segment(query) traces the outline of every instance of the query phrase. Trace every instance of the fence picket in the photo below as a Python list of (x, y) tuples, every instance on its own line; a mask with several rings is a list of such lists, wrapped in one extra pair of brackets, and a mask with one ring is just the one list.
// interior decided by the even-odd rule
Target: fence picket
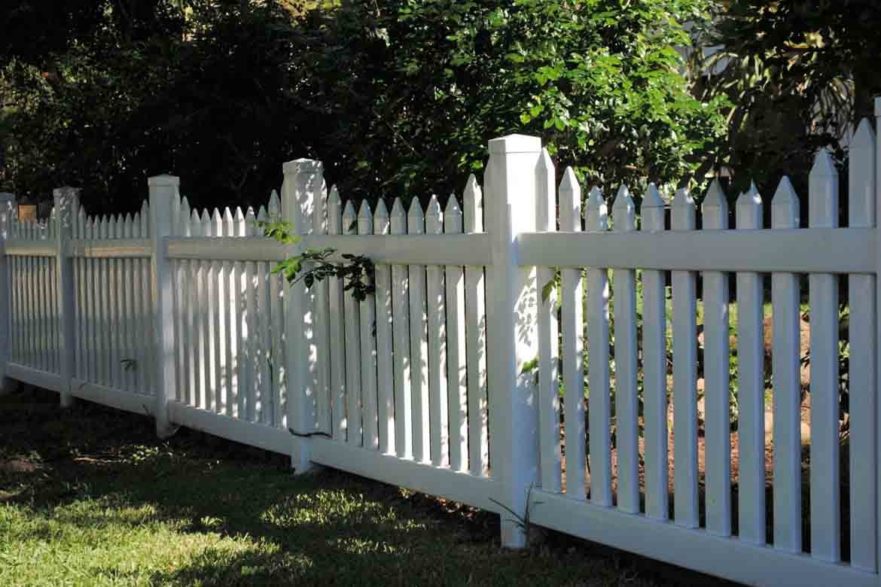
[[(106, 259), (100, 259), (100, 275), (98, 283), (101, 290), (101, 299), (99, 303), (100, 318), (98, 335), (101, 341), (99, 354), (100, 368), (100, 383), (112, 387), (111, 364), (112, 356), (111, 335), (112, 327), (109, 309), (111, 305), (109, 289), (110, 289), (109, 268), (110, 261)], [(99, 227), (100, 232), (99, 239), (104, 240), (109, 237), (109, 223), (106, 216), (102, 216)]]
[[(350, 291), (344, 294), (345, 357), (346, 363), (346, 387), (347, 441), (352, 445), (361, 446), (362, 440), (361, 396), (362, 390), (361, 371), (360, 326), (360, 307)], [(356, 234), (357, 220), (352, 202), (348, 200), (344, 206), (342, 218), (342, 234), (347, 235)]]
[[(131, 358), (134, 363), (130, 363), (131, 388), (138, 393), (146, 393), (145, 373), (148, 369), (147, 358), (145, 352), (145, 341), (150, 340), (143, 324), (151, 310), (144, 303), (144, 297), (143, 290), (149, 287), (149, 282), (143, 282), (143, 265), (146, 259), (132, 259), (130, 263), (131, 297), (130, 331), (132, 336), (131, 343)], [(130, 232), (131, 238), (145, 238), (141, 230), (141, 216), (140, 213), (133, 215)]]
[[(246, 261), (244, 265), (244, 271), (242, 287), (242, 295), (245, 301), (245, 311), (243, 317), (243, 346), (244, 354), (243, 383), (242, 388), (245, 398), (245, 418), (251, 422), (256, 422), (260, 416), (262, 408), (258, 382), (259, 373), (258, 354), (259, 353), (257, 307), (257, 286), (259, 278), (257, 272), (257, 263), (253, 261)], [(256, 219), (255, 212), (252, 207), (248, 207), (245, 213), (244, 231), (246, 237), (256, 237)]]
[[(376, 309), (375, 328), (377, 375), (377, 387), (378, 403), (377, 414), (379, 425), (379, 450), (384, 454), (394, 454), (395, 440), (395, 421), (393, 367), (391, 272), (388, 264), (378, 264), (375, 268), (375, 299)], [(390, 219), (385, 202), (381, 198), (377, 203), (374, 215), (373, 233), (377, 235), (388, 235), (390, 230)]]
[[(374, 296), (368, 295), (365, 300), (359, 302), (360, 328), (361, 380), (362, 421), (363, 435), (363, 446), (376, 451), (379, 447), (377, 413), (377, 388), (376, 339), (374, 335), (376, 316)], [(361, 204), (358, 216), (358, 235), (371, 235), (373, 231), (373, 217), (371, 209), (367, 201), (363, 200)]]
[[(628, 513), (639, 513), (640, 507), (638, 424), (639, 401), (637, 393), (637, 340), (635, 271), (631, 269), (615, 269), (614, 274), (615, 363), (615, 401), (618, 481), (617, 502), (618, 509)], [(622, 233), (635, 231), (635, 208), (627, 186), (621, 185), (612, 207), (613, 230)]]
[[(413, 414), (410, 378), (411, 368), (409, 354), (410, 350), (409, 343), (408, 271), (406, 266), (397, 264), (391, 267), (392, 305), (393, 319), (392, 323), (393, 335), (393, 370), (395, 409), (395, 452), (399, 458), (410, 459), (413, 455), (412, 445), (413, 441), (412, 412)], [(394, 235), (406, 234), (406, 213), (399, 197), (394, 199), (390, 217), (390, 233)]]
[[(609, 294), (608, 271), (604, 268), (588, 268), (586, 272), (586, 320), (588, 363), (588, 401), (590, 480), (590, 495), (592, 503), (604, 506), (612, 505), (611, 434), (610, 358), (609, 353)], [(605, 232), (608, 228), (607, 207), (600, 190), (596, 186), (590, 191), (585, 208), (585, 227), (588, 232)]]
[[(224, 369), (222, 386), (224, 393), (224, 415), (234, 417), (236, 412), (235, 397), (233, 385), (235, 375), (234, 366), (237, 355), (236, 339), (237, 335), (234, 298), (235, 292), (235, 276), (233, 272), (233, 263), (225, 260), (221, 266), (221, 308), (220, 312), (224, 331)], [(235, 237), (235, 227), (232, 212), (228, 206), (223, 210), (221, 236), (229, 238)]]
[[(676, 524), (687, 527), (698, 527), (698, 510), (696, 376), (696, 310), (695, 273), (687, 271), (672, 271), (673, 325), (673, 389), (674, 423), (674, 520)], [(672, 230), (690, 231), (695, 229), (695, 203), (686, 189), (679, 189), (672, 203)]]
[[(811, 556), (836, 563), (840, 557), (839, 471), (838, 338), (838, 278), (832, 274), (811, 273), (809, 277), (809, 298), (811, 331), (810, 342), (811, 371), (810, 382), (811, 406), (810, 484)], [(811, 227), (836, 227), (838, 223), (838, 175), (828, 151), (824, 149), (818, 153), (809, 177), (809, 221)]]
[[(331, 373), (330, 332), (328, 317), (330, 312), (329, 285), (328, 281), (319, 281), (313, 285), (311, 293), (313, 308), (313, 343), (316, 395), (316, 412), (319, 430), (326, 431), (331, 426), (332, 418)], [(311, 184), (313, 191), (312, 233), (320, 235), (327, 234), (328, 195), (323, 176), (323, 168), (319, 166)]]
[[(468, 467), (468, 440), (467, 397), (464, 286), (463, 266), (453, 265), (446, 265), (444, 279), (446, 312), (447, 376), (447, 392), (449, 427), (449, 464), (451, 469), (457, 471), (466, 471)], [(463, 229), (463, 216), (455, 195), (451, 194), (443, 213), (445, 234), (460, 234)]]
[[(225, 280), (222, 262), (212, 261), (210, 271), (211, 278), (210, 289), (210, 310), (212, 325), (212, 386), (214, 402), (213, 407), (215, 413), (222, 414), (225, 410), (226, 399), (223, 381), (223, 375), (225, 359), (225, 325), (223, 319), (222, 305), (225, 298), (223, 284)], [(223, 234), (223, 221), (219, 209), (215, 208), (211, 216), (211, 235), (220, 238)]]
[[(429, 458), (429, 431), (428, 410), (429, 404), (428, 391), (428, 355), (426, 301), (426, 272), (423, 265), (408, 265), (408, 278), (410, 301), (410, 340), (412, 416), (413, 434), (413, 458), (419, 462), (427, 462)], [(424, 214), (418, 199), (414, 197), (410, 204), (407, 221), (409, 234), (423, 234), (425, 230)]]
[[(257, 379), (256, 384), (260, 407), (258, 419), (260, 423), (271, 425), (275, 418), (278, 407), (275, 402), (271, 373), (272, 358), (270, 352), (272, 343), (271, 332), (271, 299), (269, 279), (271, 267), (267, 262), (256, 263), (256, 278), (257, 282), (256, 297), (256, 328), (260, 338), (255, 341), (257, 345)], [(269, 217), (265, 207), (261, 206), (258, 211), (257, 218), (258, 223), (268, 222)], [(260, 234), (259, 227), (254, 233)]]
[[(565, 393), (563, 400), (563, 410), (566, 434), (566, 496), (580, 500), (585, 499), (585, 467), (588, 459), (585, 454), (584, 401), (584, 298), (584, 280), (581, 269), (562, 269), (560, 277), (561, 283), (560, 295), (563, 367), (563, 386)], [(581, 232), (581, 188), (571, 167), (567, 167), (560, 183), (560, 231), (565, 232)]]
[[(658, 520), (666, 520), (668, 516), (668, 450), (666, 356), (666, 289), (664, 272), (657, 270), (643, 270), (642, 275), (643, 297), (643, 366), (645, 425), (645, 446), (644, 450), (646, 487), (646, 515)], [(641, 209), (641, 232), (663, 232), (665, 228), (664, 213), (664, 204), (655, 185), (650, 183), (643, 199)]]
[[(110, 385), (118, 390), (123, 387), (121, 366), (122, 362), (122, 338), (121, 333), (123, 318), (120, 312), (122, 292), (122, 283), (120, 267), (121, 260), (110, 258), (109, 262), (107, 287), (109, 292), (109, 300), (108, 313), (109, 321), (108, 325), (110, 337)], [(121, 237), (121, 226), (120, 218), (111, 215), (109, 221), (109, 233), (108, 238), (116, 239)]]
[[(467, 370), (468, 405), (469, 471), (474, 476), (486, 475), (488, 469), (487, 385), (486, 374), (486, 329), (484, 267), (470, 265), (465, 267), (465, 324), (467, 365), (472, 365)], [(463, 193), (464, 215), (464, 228), (466, 233), (483, 233), (483, 207), (482, 192), (474, 175), (470, 174)]]
[[(739, 535), (741, 539), (760, 544), (765, 541), (764, 421), (763, 285), (760, 274), (749, 272), (738, 272), (736, 276), (738, 317), (737, 336), (738, 374), (737, 378), (739, 415), (738, 420), (739, 468)], [(762, 200), (757, 190), (753, 184), (748, 191), (741, 194), (736, 203), (736, 224), (738, 230), (753, 230), (762, 228)]]
[[(329, 303), (329, 332), (331, 371), (331, 395), (332, 435), (335, 440), (345, 440), (348, 420), (346, 412), (347, 385), (346, 378), (346, 349), (344, 345), (346, 338), (344, 319), (343, 285), (340, 279), (330, 278), (328, 285)], [(337, 188), (333, 186), (330, 191), (327, 204), (327, 228), (328, 234), (335, 235), (342, 233), (340, 199)]]
[[(875, 300), (876, 279), (874, 275), (861, 275), (853, 274), (848, 277), (850, 314), (849, 325), (850, 356), (848, 369), (850, 418), (850, 529), (851, 565), (872, 571), (877, 567), (877, 523), (876, 517), (864, 514), (876, 508), (877, 477), (876, 468), (877, 449), (875, 440), (877, 432), (876, 416), (877, 400), (875, 393), (877, 381), (875, 328), (877, 318)], [(849, 227), (874, 227), (876, 223), (875, 199), (876, 195), (875, 170), (876, 144), (871, 125), (865, 118), (859, 125), (850, 149), (849, 162)]]
[[(197, 341), (194, 358), (196, 385), (197, 407), (210, 410), (209, 369), (208, 364), (209, 360), (208, 351), (210, 345), (208, 339), (208, 307), (207, 293), (208, 271), (206, 261), (198, 260), (195, 264), (194, 278), (196, 305), (194, 310), (195, 329)], [(204, 209), (200, 216), (195, 209), (192, 217), (193, 235), (197, 237), (209, 236), (204, 233), (206, 228), (203, 218), (207, 219)]]
[[(565, 452), (566, 474), (566, 496), (578, 500), (585, 500), (585, 472), (586, 464), (585, 445), (586, 441), (584, 395), (583, 301), (584, 283), (581, 269), (563, 268), (561, 272), (561, 322), (564, 399), (564, 420), (566, 443)], [(565, 232), (581, 232), (581, 189), (572, 167), (566, 167), (559, 189), (560, 207), (560, 231)]]
[[(729, 334), (729, 277), (727, 273), (714, 271), (703, 273), (704, 357), (705, 446), (706, 506), (706, 527), (709, 532), (722, 536), (731, 536), (730, 427)], [(702, 205), (703, 230), (727, 230), (729, 225), (727, 199), (716, 178), (711, 184)]]
[[(76, 353), (75, 358), (76, 377), (84, 382), (88, 379), (85, 373), (85, 346), (86, 318), (84, 311), (86, 304), (87, 287), (85, 281), (86, 264), (87, 260), (83, 258), (73, 260), (77, 296), (75, 304)], [(84, 240), (85, 223), (86, 217), (84, 208), (79, 207), (75, 220), (73, 238), (77, 240)]]
[[(539, 341), (538, 374), (539, 431), (540, 461), (541, 470), (540, 474), (541, 486), (545, 491), (561, 492), (562, 451), (560, 432), (559, 378), (558, 369), (559, 354), (558, 343), (559, 333), (557, 319), (556, 270), (550, 267), (538, 267), (537, 278), (541, 294), (537, 323)], [(537, 230), (541, 232), (556, 232), (556, 200), (555, 169), (547, 149), (542, 149), (537, 172), (537, 207), (536, 214)]]
[[(152, 269), (150, 259), (143, 259), (140, 266), (141, 274), (141, 282), (144, 286), (140, 289), (143, 312), (141, 319), (141, 326), (144, 336), (140, 341), (143, 355), (145, 359), (145, 368), (141, 370), (141, 374), (145, 391), (155, 393), (156, 365), (157, 358), (153, 342), (154, 326), (152, 318), (153, 298), (151, 284)], [(146, 199), (142, 205), (140, 215), (140, 228), (142, 239), (151, 237), (150, 210)], [(177, 196), (172, 201), (172, 210), (179, 210), (180, 201)], [(172, 225), (171, 230), (176, 228)]]
[[(445, 310), (443, 271), (440, 266), (432, 265), (426, 268), (426, 301), (428, 332), (428, 365), (429, 377), (428, 381), (429, 395), (428, 405), (430, 437), (430, 456), (432, 464), (445, 467), (448, 463), (448, 405), (446, 400), (445, 347), (443, 343), (446, 337), (444, 320)], [(436, 196), (432, 195), (427, 208), (425, 222), (427, 234), (442, 234), (444, 221), (442, 212)]]
[[(283, 427), (284, 417), (286, 407), (283, 400), (282, 387), (285, 376), (285, 369), (283, 335), (284, 314), (283, 309), (283, 293), (284, 289), (281, 274), (273, 273), (274, 265), (270, 263), (267, 267), (270, 304), (268, 316), (271, 341), (268, 353), (270, 373), (271, 400), (273, 407), (271, 425), (275, 427)], [(281, 210), (280, 199), (276, 190), (272, 190), (268, 206), (268, 221), (277, 221), (280, 217)], [(221, 266), (221, 275), (225, 269)]]
[[(123, 259), (124, 289), (124, 301), (122, 314), (125, 329), (124, 333), (125, 339), (125, 362), (122, 366), (125, 390), (136, 390), (136, 371), (140, 366), (137, 360), (135, 351), (137, 340), (135, 330), (137, 315), (135, 304), (135, 296), (141, 292), (135, 289), (134, 271), (138, 260), (134, 259)], [(135, 235), (134, 219), (128, 213), (125, 218), (123, 234), (125, 239), (133, 239)]]
[[(196, 307), (198, 303), (197, 292), (197, 283), (195, 277), (195, 270), (198, 262), (193, 260), (183, 262), (185, 272), (183, 297), (185, 309), (185, 321), (183, 337), (183, 344), (185, 348), (184, 379), (184, 388), (186, 392), (186, 404), (192, 406), (198, 406), (198, 392), (196, 372), (196, 361), (195, 348), (197, 344), (196, 324)], [(184, 197), (181, 212), (181, 220), (184, 225), (183, 236), (189, 237), (198, 236), (193, 233), (192, 215), (196, 212), (190, 208)]]
[[(244, 290), (247, 286), (247, 279), (244, 262), (234, 261), (230, 275), (230, 306), (231, 352), (233, 364), (231, 381), (232, 403), (234, 417), (246, 420), (246, 412), (247, 380), (245, 372), (247, 358), (245, 354), (246, 331)], [(241, 238), (246, 236), (246, 222), (244, 214), (240, 207), (236, 207), (234, 215), (232, 232), (235, 236)]]
[[(802, 548), (801, 522), (802, 508), (801, 473), (801, 438), (800, 431), (801, 413), (799, 277), (790, 273), (772, 273), (773, 339), (772, 344), (774, 449), (773, 496), (773, 540), (775, 548), (791, 552), (800, 552)], [(799, 222), (799, 200), (788, 178), (783, 176), (772, 200), (772, 229), (797, 229)]]
[[(98, 368), (98, 315), (97, 310), (99, 289), (96, 285), (97, 281), (97, 259), (84, 259), (87, 269), (85, 277), (87, 292), (87, 326), (86, 337), (88, 341), (86, 350), (88, 355), (87, 378), (89, 382), (97, 383), (99, 375)], [(87, 218), (86, 237), (90, 242), (95, 240), (97, 228), (95, 218)]]
[(37, 366), (38, 354), (38, 340), (41, 333), (39, 303), (40, 299), (38, 293), (38, 283), (37, 279), (38, 259), (33, 257), (26, 257), (26, 270), (27, 276), (26, 297), (29, 301), (28, 306), (28, 314), (32, 317), (29, 321), (27, 349), (27, 364)]

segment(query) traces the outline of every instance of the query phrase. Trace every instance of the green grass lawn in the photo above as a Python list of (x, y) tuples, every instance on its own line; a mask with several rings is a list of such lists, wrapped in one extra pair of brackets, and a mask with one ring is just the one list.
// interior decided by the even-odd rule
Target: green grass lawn
[(713, 580), (549, 532), (527, 551), (511, 552), (498, 547), (498, 517), (330, 470), (299, 478), (292, 477), (285, 458), (183, 429), (168, 442), (155, 439), (152, 420), (81, 402), (68, 411), (59, 410), (55, 393), (32, 391), (0, 397), (0, 585), (67, 584), (431, 584), (694, 584)]

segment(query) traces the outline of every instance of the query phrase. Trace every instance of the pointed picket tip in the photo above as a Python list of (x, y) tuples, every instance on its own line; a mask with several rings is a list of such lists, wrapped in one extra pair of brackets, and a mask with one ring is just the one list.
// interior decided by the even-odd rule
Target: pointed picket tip
[(268, 214), (266, 209), (264, 206), (260, 206), (258, 210), (257, 216), (257, 220), (263, 222), (261, 221), (266, 221), (268, 218)]
[(440, 204), (436, 194), (432, 194), (429, 201), (426, 212), (426, 216), (440, 216), (441, 210)]
[(588, 209), (592, 210), (601, 208), (605, 205), (605, 201), (603, 197), (602, 192), (598, 186), (594, 186), (590, 190), (586, 204)]
[(225, 222), (231, 222), (233, 219), (233, 214), (230, 208), (226, 207), (224, 210), (223, 214), (223, 218)]
[(714, 178), (708, 189), (702, 205), (702, 209), (727, 210), (727, 198), (718, 178)]
[(207, 209), (203, 209), (201, 216), (201, 221), (204, 223), (202, 224), (210, 222), (210, 217), (209, 213)]
[(387, 207), (383, 199), (381, 197), (376, 204), (376, 208), (374, 214), (374, 218), (387, 219), (389, 216)]
[(212, 215), (212, 222), (217, 223), (221, 221), (222, 217), (220, 210), (216, 207)]
[(619, 231), (631, 231), (635, 229), (635, 209), (632, 197), (628, 188), (622, 184), (619, 188), (612, 206), (612, 213), (614, 222), (613, 229)]
[(354, 219), (356, 216), (354, 207), (351, 200), (348, 200), (345, 205), (343, 211), (343, 218), (350, 218)]
[(771, 210), (772, 212), (772, 227), (779, 228), (792, 228), (798, 226), (800, 213), (800, 203), (797, 195), (788, 176), (783, 176), (778, 185), (772, 200)]
[(814, 163), (810, 172), (810, 177), (827, 177), (832, 178), (837, 177), (838, 174), (831, 155), (827, 148), (824, 147), (819, 150), (815, 157)]
[(481, 188), (475, 175), (471, 172), (466, 181), (465, 188), (463, 193), (466, 204), (469, 201), (476, 201), (481, 195)]
[(688, 189), (684, 187), (677, 189), (677, 190), (671, 204), (674, 208), (689, 207), (694, 207), (694, 201)]
[(780, 181), (772, 199), (772, 206), (785, 206), (798, 205), (799, 201), (796, 193), (788, 176), (783, 176)]
[(655, 183), (650, 183), (643, 198), (642, 204), (642, 208), (663, 208), (665, 204)]
[[(554, 165), (552, 160), (547, 149), (543, 147), (540, 156), (538, 166), (539, 171), (550, 172), (554, 171)], [(549, 172), (548, 175), (552, 175)]]
[(235, 219), (239, 221), (243, 221), (245, 216), (241, 207), (236, 207), (235, 212)]
[(452, 216), (450, 215), (460, 216), (462, 215), (462, 211), (458, 203), (457, 199), (455, 195), (451, 193), (448, 199), (447, 204), (444, 211), (445, 216)]
[(340, 195), (337, 186), (333, 185), (330, 190), (328, 198), (328, 204), (330, 205), (339, 206), (341, 202)]
[(190, 214), (191, 222), (195, 223), (199, 223), (200, 221), (200, 217), (198, 211), (199, 210), (193, 209)]
[(280, 208), (280, 199), (277, 191), (273, 189), (270, 195), (268, 206), (269, 212), (273, 215), (277, 214)]
[(414, 197), (411, 202), (408, 213), (408, 217), (414, 219), (420, 219), (424, 218), (424, 213), (418, 198)]
[(393, 202), (391, 213), (391, 218), (403, 218), (405, 215), (405, 211), (402, 203), (400, 198), (396, 197)]
[(751, 182), (749, 189), (739, 195), (736, 204), (737, 208), (748, 207), (761, 207), (762, 203), (762, 198), (754, 182)]
[(358, 215), (359, 219), (365, 219), (369, 220), (372, 214), (370, 205), (365, 197), (360, 204)]
[[(143, 200), (141, 208), (141, 212), (144, 214), (148, 213), (149, 208), (149, 204), (147, 200)], [(179, 201), (177, 205), (180, 205)]]
[[(559, 190), (561, 194), (565, 193), (568, 195), (573, 195), (577, 194), (580, 196), (580, 187), (576, 174), (571, 166), (567, 166), (563, 174), (560, 184)], [(577, 197), (577, 205), (580, 205), (580, 197)]]
[(613, 212), (618, 214), (627, 212), (629, 210), (633, 211), (633, 200), (630, 192), (626, 185), (622, 184), (619, 188), (612, 206)]

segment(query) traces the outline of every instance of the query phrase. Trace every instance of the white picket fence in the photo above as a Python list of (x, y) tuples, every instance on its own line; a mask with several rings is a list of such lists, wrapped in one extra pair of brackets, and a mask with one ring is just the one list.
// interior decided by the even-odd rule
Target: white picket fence
[[(9, 327), (0, 340), (0, 362), (5, 376), (59, 391), (63, 405), (76, 397), (155, 416), (160, 436), (179, 424), (288, 455), (299, 473), (319, 463), (500, 513), (504, 546), (524, 546), (527, 524), (542, 526), (711, 574), (752, 584), (879, 585), (878, 381), (879, 337), (877, 276), (881, 263), (876, 207), (881, 195), (881, 151), (869, 122), (862, 122), (850, 151), (847, 227), (839, 227), (838, 174), (828, 153), (819, 152), (809, 178), (809, 228), (799, 228), (799, 200), (786, 177), (770, 200), (772, 227), (763, 227), (763, 200), (754, 189), (738, 196), (732, 229), (723, 190), (714, 182), (703, 200), (699, 230), (695, 202), (685, 189), (673, 197), (666, 229), (666, 205), (653, 185), (643, 194), (639, 222), (630, 192), (621, 186), (610, 208), (596, 187), (584, 199), (574, 172), (567, 168), (557, 189), (554, 165), (537, 138), (514, 135), (490, 141), (483, 190), (472, 176), (461, 194), (441, 203), (363, 202), (358, 210), (325, 185), (320, 162), (299, 159), (285, 164), (283, 189), (258, 210), (195, 211), (178, 194), (178, 178), (163, 175), (149, 180), (149, 200), (135, 217), (88, 218), (70, 187), (57, 190), (54, 216), (44, 225), (17, 222), (7, 195), (1, 218), (0, 313)], [(270, 268), (309, 247), (367, 256), (375, 263), (375, 294), (360, 302), (336, 280), (288, 285)], [(849, 428), (845, 445), (840, 432), (839, 281), (847, 279)], [(255, 221), (279, 217), (293, 222), (303, 241), (287, 246), (264, 237)], [(810, 458), (802, 462), (803, 338), (809, 338)], [(808, 309), (800, 307), (803, 275), (807, 275)], [(729, 279), (736, 273), (736, 303), (729, 305)], [(766, 430), (766, 395), (770, 395), (773, 424)], [(732, 352), (739, 359), (735, 377), (729, 375)], [(762, 284), (770, 274), (770, 301)]]

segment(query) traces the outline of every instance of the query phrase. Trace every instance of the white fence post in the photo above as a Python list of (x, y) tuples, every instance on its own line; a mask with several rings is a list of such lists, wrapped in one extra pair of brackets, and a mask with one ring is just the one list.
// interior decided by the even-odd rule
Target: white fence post
[(510, 135), (489, 141), (489, 160), (485, 177), (487, 230), (491, 240), (492, 264), (488, 268), (487, 309), (490, 445), (490, 463), (493, 477), (500, 481), (499, 503), (510, 510), (501, 512), (501, 540), (503, 547), (524, 548), (527, 538), (523, 521), (527, 514), (529, 491), (538, 478), (538, 417), (535, 386), (532, 373), (523, 373), (524, 364), (534, 359), (538, 352), (537, 313), (539, 295), (537, 289), (535, 267), (518, 267), (516, 238), (518, 233), (536, 231), (536, 198), (537, 168), (541, 152), (541, 141), (536, 136)]
[(0, 192), (0, 393), (10, 390), (12, 385), (12, 381), (7, 381), (5, 374), (7, 364), (10, 358), (11, 334), (12, 330), (10, 304), (10, 284), (8, 264), (5, 252), (5, 244), (12, 220), (12, 212), (15, 201), (14, 195), (6, 192)]
[(168, 404), (170, 397), (177, 397), (175, 390), (175, 370), (174, 359), (175, 355), (172, 266), (166, 255), (164, 238), (173, 233), (173, 211), (174, 201), (178, 198), (179, 178), (175, 176), (161, 175), (148, 178), (150, 219), (150, 228), (152, 241), (151, 264), (151, 286), (154, 306), (153, 310), (156, 371), (155, 386), (155, 414), (157, 435), (163, 438), (168, 436), (174, 431), (169, 421)]
[[(312, 469), (309, 437), (299, 436), (315, 431), (315, 419), (313, 409), (317, 384), (316, 377), (316, 362), (310, 348), (315, 326), (310, 295), (302, 281), (289, 285), (285, 299), (285, 336), (286, 342), (285, 373), (289, 374), (286, 385), (288, 416), (287, 426), (293, 433), (292, 466), (297, 474), (304, 473)], [(283, 163), (284, 176), (281, 207), (283, 219), (292, 224), (294, 233), (300, 235), (310, 234), (314, 231), (313, 216), (317, 198), (322, 197), (323, 170), (321, 162), (308, 159), (299, 159)], [(298, 246), (298, 253), (303, 249)]]
[(75, 366), (75, 286), (72, 261), (68, 249), (68, 242), (72, 237), (72, 228), (78, 212), (78, 189), (71, 187), (60, 187), (53, 190), (56, 224), (56, 241), (57, 245), (56, 270), (58, 293), (58, 306), (60, 330), (60, 377), (61, 381), (60, 402), (62, 407), (69, 407), (74, 402), (70, 392)]

